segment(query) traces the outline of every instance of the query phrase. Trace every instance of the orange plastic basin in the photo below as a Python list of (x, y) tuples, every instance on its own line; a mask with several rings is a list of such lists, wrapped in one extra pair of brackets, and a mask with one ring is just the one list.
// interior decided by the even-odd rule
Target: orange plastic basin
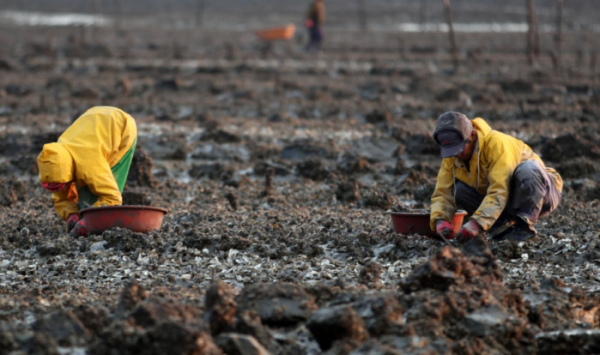
[(271, 28), (269, 29), (256, 30), (255, 33), (261, 40), (266, 41), (284, 40), (288, 40), (293, 38), (296, 30), (296, 26), (292, 24), (284, 27)]
[(80, 211), (80, 215), (85, 219), (87, 229), (89, 234), (100, 234), (106, 230), (116, 227), (125, 228), (135, 232), (148, 233), (161, 228), (164, 216), (168, 211), (165, 209), (147, 206), (106, 206), (104, 207), (96, 207), (84, 209)]
[[(431, 231), (430, 224), (430, 213), (415, 213), (393, 212), (388, 212), (391, 216), (394, 231), (399, 234), (411, 234), (418, 233), (416, 234), (435, 237), (437, 232)], [(455, 231), (457, 231), (461, 228), (465, 216), (468, 213), (464, 211), (457, 211), (453, 218), (452, 223)]]

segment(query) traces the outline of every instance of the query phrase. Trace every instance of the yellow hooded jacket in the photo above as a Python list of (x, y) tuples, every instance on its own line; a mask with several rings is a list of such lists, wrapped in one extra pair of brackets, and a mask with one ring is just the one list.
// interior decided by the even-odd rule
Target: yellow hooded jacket
[[(443, 159), (442, 166), (438, 174), (436, 188), (432, 197), (431, 210), (431, 229), (435, 231), (435, 223), (439, 218), (450, 222), (457, 209), (453, 193), (455, 179), (459, 180), (474, 188), (485, 197), (479, 208), (472, 217), (484, 230), (488, 230), (496, 221), (506, 206), (509, 196), (510, 181), (514, 171), (520, 163), (531, 160), (535, 160), (545, 167), (539, 156), (532, 151), (525, 143), (513, 137), (494, 130), (481, 118), (477, 118), (471, 121), (477, 133), (478, 141), (470, 162), (470, 172), (466, 169), (466, 165), (454, 157)], [(546, 168), (557, 189), (562, 192), (563, 182), (561, 177), (553, 168)]]
[[(121, 193), (111, 170), (123, 157), (133, 145), (137, 136), (137, 129), (134, 119), (122, 110), (112, 107), (93, 107), (80, 116), (59, 138), (57, 143), (46, 144), (38, 157), (39, 178), (41, 183), (63, 183), (74, 182), (78, 187), (87, 186), (98, 199), (94, 206), (106, 206), (120, 205), (122, 201)], [(78, 196), (75, 188), (72, 184), (69, 189), (56, 193), (52, 195), (56, 211), (61, 218), (65, 220), (73, 213), (78, 213)]]

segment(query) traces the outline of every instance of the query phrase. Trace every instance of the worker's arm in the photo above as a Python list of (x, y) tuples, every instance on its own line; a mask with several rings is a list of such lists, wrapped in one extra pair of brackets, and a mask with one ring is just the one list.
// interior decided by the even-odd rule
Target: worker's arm
[(78, 203), (74, 202), (68, 200), (68, 190), (63, 190), (52, 194), (52, 197), (54, 204), (55, 209), (60, 218), (66, 221), (71, 214), (79, 212)]
[(485, 197), (477, 211), (473, 215), (471, 219), (475, 220), (482, 228), (485, 231), (489, 230), (499, 217), (506, 206), (509, 196), (509, 188), (511, 178), (520, 160), (519, 153), (515, 147), (509, 143), (502, 140), (498, 140), (491, 143), (488, 153), (491, 161), (488, 176), (489, 186)]
[(93, 162), (93, 165), (86, 169), (84, 176), (85, 176), (84, 182), (91, 192), (98, 197), (97, 202), (93, 205), (94, 207), (122, 205), (122, 196), (112, 172), (111, 168), (106, 160), (98, 159), (98, 161)]
[(447, 221), (451, 221), (456, 211), (456, 207), (453, 194), (454, 183), (454, 179), (452, 171), (453, 167), (453, 159), (443, 159), (442, 166), (438, 174), (436, 187), (432, 197), (431, 208), (431, 218), (430, 222), (431, 230), (436, 230), (436, 221), (440, 219)]

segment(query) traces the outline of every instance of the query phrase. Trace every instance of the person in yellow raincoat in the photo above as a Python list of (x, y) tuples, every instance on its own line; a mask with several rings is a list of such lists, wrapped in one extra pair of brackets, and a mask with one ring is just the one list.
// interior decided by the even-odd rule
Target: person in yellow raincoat
[(51, 191), (56, 211), (61, 218), (67, 221), (68, 229), (72, 235), (86, 235), (85, 221), (79, 217), (79, 210), (90, 207), (122, 205), (122, 193), (133, 157), (137, 140), (137, 129), (135, 121), (131, 116), (118, 108), (110, 107), (93, 107), (80, 116), (59, 138), (57, 143), (45, 144), (37, 159), (40, 181), (47, 190)]
[(497, 230), (496, 240), (509, 239), (519, 241), (526, 240), (536, 235), (535, 225), (539, 217), (547, 214), (556, 209), (561, 200), (563, 183), (561, 176), (552, 168), (547, 168), (537, 154), (523, 142), (513, 137), (494, 130), (481, 118), (470, 120), (463, 114), (456, 112), (447, 112), (439, 117), (433, 136), (435, 140), (440, 146), (443, 159), (431, 205), (431, 228), (446, 238), (454, 238), (455, 234), (450, 222), (459, 206), (466, 210), (471, 216), (469, 220), (456, 234), (457, 239), (469, 240), (481, 232), (498, 228), (507, 229), (503, 232)]

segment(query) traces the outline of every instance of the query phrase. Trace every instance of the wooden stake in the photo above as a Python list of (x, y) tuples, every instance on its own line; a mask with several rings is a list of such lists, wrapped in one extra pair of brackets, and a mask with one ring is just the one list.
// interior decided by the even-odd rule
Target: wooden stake
[(556, 28), (555, 40), (556, 54), (557, 70), (560, 71), (562, 55), (562, 22), (563, 4), (563, 0), (557, 0)]
[(459, 68), (459, 56), (458, 47), (456, 42), (455, 35), (453, 28), (451, 9), (450, 4), (450, 0), (444, 0), (445, 14), (446, 20), (449, 30), (449, 37), (451, 48), (452, 60), (455, 73), (457, 73)]
[(367, 29), (367, 17), (365, 0), (358, 0), (358, 12), (360, 27), (362, 31), (366, 31)]

